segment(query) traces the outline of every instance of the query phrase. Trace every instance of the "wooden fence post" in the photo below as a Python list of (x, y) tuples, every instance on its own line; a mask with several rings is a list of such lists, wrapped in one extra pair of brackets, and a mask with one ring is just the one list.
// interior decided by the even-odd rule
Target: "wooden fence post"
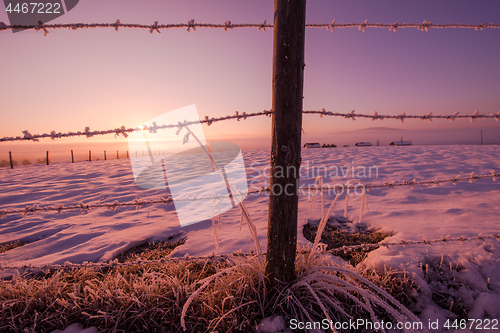
[(49, 151), (46, 151), (46, 165), (49, 165)]
[(74, 162), (74, 154), (72, 149), (71, 151), (71, 158), (73, 164)]
[(274, 0), (274, 7), (273, 76), (272, 83), (272, 128), (271, 171), (269, 207), (267, 258), (265, 274), (269, 276), (271, 286), (275, 285), (277, 281), (290, 282), (295, 278), (295, 264), (297, 237), (297, 227), (299, 174), (301, 159), (301, 141), (304, 59), (305, 31), (305, 20), (306, 0)]
[(106, 151), (105, 149), (104, 152), (104, 160), (107, 160)]
[(117, 159), (119, 159), (119, 154), (117, 149)]
[(127, 151), (127, 158), (129, 158), (129, 151)]
[(91, 152), (89, 149), (89, 161), (91, 161)]
[(9, 155), (10, 165), (11, 169), (13, 169), (13, 164), (12, 155), (11, 151), (9, 151)]

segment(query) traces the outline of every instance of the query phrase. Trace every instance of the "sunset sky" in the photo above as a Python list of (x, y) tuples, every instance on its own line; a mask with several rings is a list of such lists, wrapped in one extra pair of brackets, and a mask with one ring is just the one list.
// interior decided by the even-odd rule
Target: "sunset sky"
[[(122, 126), (136, 126), (163, 113), (195, 103), (200, 116), (224, 116), (238, 111), (255, 112), (271, 109), (272, 47), (273, 31), (262, 32), (255, 29), (237, 29), (225, 32), (221, 29), (198, 29), (189, 33), (184, 29), (161, 30), (161, 34), (151, 34), (146, 30), (121, 28), (117, 33), (114, 29), (52, 30), (45, 38), (42, 31), (0, 32), (0, 137), (22, 135), (22, 129), (33, 133), (79, 131), (88, 126), (94, 131)], [(500, 28), (477, 31), (470, 29), (432, 29), (428, 32), (409, 29), (390, 30), (370, 28), (363, 32), (353, 28), (330, 31), (308, 28), (306, 34), (304, 109), (343, 112), (394, 114), (450, 114), (456, 111), (468, 115), (477, 110), (484, 115), (500, 111)], [(49, 23), (111, 23), (118, 19), (123, 23), (185, 23), (192, 19), (199, 23), (252, 23), (273, 22), (273, 0), (179, 1), (82, 0), (72, 11)], [(500, 23), (500, 2), (496, 0), (312, 0), (307, 3), (307, 23), (329, 23), (334, 19), (339, 23), (370, 21), (374, 23), (420, 23), (426, 20), (436, 23)], [(389, 141), (413, 135), (414, 142), (428, 143), (430, 137), (437, 143), (479, 143), (479, 130), (483, 129), (486, 143), (500, 143), (500, 122), (479, 120), (472, 124), (467, 120), (423, 122), (408, 119), (403, 125), (398, 121), (349, 120), (306, 115), (303, 119), (303, 142), (314, 141), (343, 144), (360, 139)], [(203, 127), (208, 141), (226, 140), (235, 142), (244, 148), (269, 148), (271, 128), (271, 118), (260, 117), (240, 122), (232, 120)], [(28, 147), (35, 150), (52, 141), (48, 139), (38, 143), (0, 143), (0, 151)], [(61, 140), (67, 142), (118, 141), (112, 135), (93, 139)], [(8, 23), (7, 15), (0, 3), (0, 21)], [(343, 141), (342, 136), (351, 138)]]

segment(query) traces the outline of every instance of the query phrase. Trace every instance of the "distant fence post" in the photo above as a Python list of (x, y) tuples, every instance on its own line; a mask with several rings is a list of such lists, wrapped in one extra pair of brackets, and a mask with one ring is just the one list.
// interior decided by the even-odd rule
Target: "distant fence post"
[(119, 154), (117, 149), (117, 159), (119, 159)]
[(89, 149), (89, 161), (91, 161), (91, 152)]
[(74, 162), (74, 154), (72, 149), (71, 151), (71, 158), (73, 164)]
[(46, 165), (49, 165), (49, 151), (46, 151)]
[(129, 158), (129, 151), (127, 151), (127, 158)]
[(295, 277), (295, 263), (296, 253), (299, 173), (301, 160), (301, 140), (304, 66), (305, 22), (306, 0), (274, 0), (274, 7), (273, 76), (272, 81), (272, 127), (271, 170), (268, 229), (267, 259), (265, 273), (269, 277), (271, 286), (276, 285), (277, 280), (287, 283), (293, 281)]
[(106, 151), (105, 149), (104, 152), (104, 160), (107, 160)]
[(13, 169), (13, 164), (12, 155), (11, 151), (9, 151), (9, 155), (10, 165), (11, 169)]

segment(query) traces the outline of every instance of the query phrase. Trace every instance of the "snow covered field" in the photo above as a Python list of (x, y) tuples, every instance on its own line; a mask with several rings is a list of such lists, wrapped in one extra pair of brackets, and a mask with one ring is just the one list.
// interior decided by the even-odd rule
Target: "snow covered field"
[[(42, 265), (55, 263), (111, 260), (120, 253), (148, 240), (166, 239), (170, 236), (182, 233), (187, 241), (173, 252), (172, 256), (202, 256), (212, 254), (215, 250), (212, 239), (212, 221), (208, 220), (181, 228), (172, 205), (154, 205), (137, 210), (133, 207), (113, 210), (99, 209), (83, 214), (79, 211), (30, 214), (26, 216), (10, 215), (0, 220), (0, 244), (19, 240), (28, 244), (0, 254), (0, 264), (4, 266)], [(487, 179), (473, 182), (448, 183), (435, 186), (400, 187), (393, 189), (373, 189), (368, 192), (369, 212), (363, 212), (363, 223), (395, 234), (384, 242), (410, 241), (439, 239), (443, 236), (455, 237), (500, 234), (500, 182)], [(325, 184), (345, 184), (348, 179), (356, 178), (365, 183), (380, 184), (384, 182), (441, 179), (470, 174), (489, 174), (491, 170), (500, 171), (500, 146), (413, 146), (409, 147), (375, 147), (312, 149), (302, 151), (301, 185), (313, 185), (317, 175), (323, 176)], [(170, 195), (166, 191), (142, 189), (135, 185), (129, 159), (103, 161), (20, 166), (12, 170), (7, 168), (0, 168), (0, 209), (22, 208), (35, 203), (41, 206), (54, 204), (101, 203), (163, 197)], [(500, 243), (493, 239), (444, 244), (396, 246), (381, 248), (370, 253), (366, 261), (367, 265), (381, 269), (385, 267), (402, 268), (414, 274), (423, 294), (446, 288), (437, 281), (429, 281), (420, 266), (435, 263), (461, 268), (452, 272), (461, 281), (453, 296), (470, 306), (469, 318), (481, 318), (500, 319), (500, 306), (496, 303), (500, 296)], [(222, 215), (222, 227), (218, 232), (221, 253), (248, 252), (256, 247), (245, 225), (239, 231), (240, 211), (235, 207)], [(243, 151), (250, 191), (268, 185), (269, 150), (264, 150)], [(266, 195), (251, 194), (244, 201), (257, 228), (262, 251), (266, 249), (268, 199)], [(306, 194), (301, 196), (299, 204), (299, 244), (308, 242), (302, 235), (302, 226), (309, 220), (320, 219), (320, 200), (316, 200), (316, 212), (309, 212), (310, 200)], [(422, 312), (420, 318), (425, 321), (438, 318), (444, 321), (449, 311), (439, 307), (428, 298), (421, 300)], [(357, 222), (361, 201), (360, 196), (352, 196), (349, 201), (348, 215)], [(337, 204), (334, 214), (343, 214), (343, 200)]]

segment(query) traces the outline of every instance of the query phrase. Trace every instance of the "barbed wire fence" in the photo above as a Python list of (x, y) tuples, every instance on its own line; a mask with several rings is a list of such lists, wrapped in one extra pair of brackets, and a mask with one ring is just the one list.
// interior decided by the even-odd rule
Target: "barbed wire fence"
[[(414, 186), (429, 185), (438, 185), (444, 183), (452, 183), (456, 185), (458, 182), (465, 181), (473, 182), (477, 180), (490, 178), (494, 181), (500, 177), (500, 174), (491, 169), (490, 174), (477, 175), (473, 172), (468, 176), (463, 177), (459, 175), (451, 178), (420, 181), (415, 180), (411, 181), (390, 182), (384, 182), (383, 184), (360, 184), (353, 186), (348, 182), (346, 186), (330, 185), (321, 183), (319, 188), (315, 182), (315, 186), (302, 186), (297, 190), (302, 191), (306, 190), (315, 192), (321, 192), (322, 200), (325, 189), (329, 191), (334, 190), (339, 196), (339, 191), (352, 190), (356, 190), (361, 185), (363, 194), (371, 189), (382, 188), (387, 188), (392, 189), (399, 186), (408, 186), (413, 189)], [(159, 204), (173, 204), (173, 197), (165, 198), (161, 197), (158, 199), (136, 199), (130, 202), (119, 202), (115, 200), (113, 203), (85, 204), (81, 202), (75, 205), (65, 206), (59, 203), (49, 206), (38, 206), (37, 204), (29, 205), (22, 209), (0, 210), (0, 219), (8, 215), (17, 214), (21, 214), (25, 216), (30, 213), (56, 211), (59, 213), (70, 210), (80, 210), (82, 214), (96, 208), (106, 208), (114, 210), (120, 207), (126, 207), (135, 206), (137, 210), (146, 205)], [(424, 239), (423, 241), (403, 241), (399, 243), (364, 244), (336, 249), (332, 253), (338, 253), (336, 251), (343, 251), (344, 253), (358, 249), (363, 249), (367, 250), (376, 248), (383, 246), (421, 244), (430, 244), (435, 241), (428, 242)], [(180, 201), (215, 200), (222, 199), (233, 195), (230, 192), (229, 196), (217, 196), (215, 195), (203, 198), (198, 198), (194, 197), (181, 199)], [(240, 196), (255, 193), (264, 193), (272, 191), (268, 185), (265, 189), (261, 184), (261, 189), (243, 193), (239, 192), (234, 194)], [(239, 115), (237, 111), (235, 116), (228, 116), (229, 119), (242, 117), (247, 120), (246, 114)], [(184, 124), (180, 122), (177, 126), (179, 130), (190, 125), (185, 120)], [(82, 267), (87, 264), (73, 264), (66, 268)], [(160, 128), (154, 123), (151, 130), (155, 132)], [(466, 239), (462, 236), (458, 240), (471, 240), (475, 238)], [(479, 116), (476, 111), (472, 120)], [(13, 268), (7, 268), (0, 267), (0, 271)], [(166, 129), (174, 125), (164, 125)], [(126, 263), (122, 265), (134, 265), (134, 263)], [(324, 115), (325, 111), (320, 112), (320, 116)], [(443, 236), (440, 241), (448, 238)], [(346, 195), (346, 210), (347, 208), (347, 197)], [(321, 204), (325, 205), (323, 199)], [(62, 268), (56, 265), (51, 268), (57, 267)], [(311, 201), (314, 202), (314, 195)], [(87, 128), (85, 132), (90, 132)]]
[[(113, 23), (75, 23), (53, 24), (45, 24), (41, 21), (34, 25), (10, 25), (0, 22), (0, 31), (7, 30), (22, 29), (40, 31), (41, 29), (46, 37), (51, 29), (59, 29), (78, 30), (82, 29), (111, 28), (118, 32), (120, 28), (131, 29), (141, 29), (148, 30), (152, 35), (155, 31), (161, 34), (160, 30), (179, 29), (185, 29), (189, 32), (198, 28), (202, 28), (221, 29), (225, 31), (244, 28), (256, 28), (260, 31), (266, 32), (266, 28), (274, 28), (273, 24), (267, 24), (267, 19), (260, 23), (233, 23), (229, 20), (222, 24), (204, 23), (197, 23), (194, 19), (190, 20), (186, 23), (168, 24), (159, 24), (157, 20), (153, 24), (123, 23), (118, 19)], [(426, 20), (421, 23), (402, 23), (396, 22), (387, 24), (381, 23), (371, 23), (367, 20), (361, 23), (338, 23), (334, 20), (331, 23), (309, 24), (304, 25), (309, 28), (325, 28), (332, 32), (336, 29), (347, 28), (356, 28), (361, 31), (365, 32), (367, 28), (384, 28), (395, 32), (399, 29), (410, 28), (415, 28), (422, 31), (428, 31), (432, 28), (433, 29), (458, 28), (463, 29), (473, 29), (477, 31), (492, 28), (500, 28), (500, 24), (487, 23), (477, 24), (436, 24)]]
[[(56, 211), (61, 214), (63, 211), (78, 210), (83, 214), (97, 208), (106, 208), (114, 211), (118, 208), (135, 206), (137, 210), (147, 205), (162, 204), (173, 204), (174, 200), (170, 197), (166, 198), (161, 197), (157, 199), (138, 199), (128, 202), (121, 202), (115, 201), (111, 203), (85, 204), (81, 202), (74, 205), (65, 206), (60, 203), (46, 206), (41, 206), (34, 204), (21, 209), (0, 210), (0, 219), (10, 215), (19, 214), (26, 215), (32, 213)], [(167, 261), (213, 259), (227, 259), (232, 256), (217, 255), (213, 256), (174, 258), (166, 258), (159, 260), (120, 263), (116, 260), (108, 263), (90, 263), (86, 262), (81, 264), (67, 263), (60, 265), (48, 265), (15, 267), (9, 266), (3, 267), (0, 263), (0, 271), (25, 268), (28, 272), (39, 269), (46, 270), (81, 268), (87, 268), (120, 267), (133, 265), (156, 264), (163, 264)], [(473, 172), (468, 176), (458, 176), (446, 179), (442, 179), (419, 181), (404, 181), (379, 184), (362, 184), (363, 192), (373, 189), (387, 188), (391, 189), (402, 186), (407, 186), (412, 189), (416, 186), (437, 185), (445, 183), (455, 183), (466, 181), (472, 182), (482, 179), (491, 179), (495, 181), (500, 177), (500, 173), (490, 170), (491, 174), (477, 175)], [(445, 236), (435, 240), (407, 241), (403, 240), (397, 243), (389, 243), (365, 244), (345, 246), (325, 251), (333, 254), (348, 253), (357, 250), (369, 251), (377, 248), (402, 245), (430, 244), (441, 242), (445, 244), (449, 242), (491, 239), (499, 239), (500, 235), (495, 234), (486, 236), (452, 238)], [(268, 187), (261, 186), (259, 190), (239, 192), (225, 196), (217, 195), (201, 198), (187, 198), (175, 201), (187, 201), (214, 200), (226, 198), (230, 196), (244, 196), (248, 194), (264, 194), (273, 190)], [(298, 190), (305, 191), (322, 192), (326, 190), (333, 190), (338, 196), (340, 191), (359, 189), (360, 185), (354, 186), (347, 182), (346, 186), (330, 186), (329, 184), (320, 186), (301, 186)], [(232, 255), (246, 257), (256, 255), (252, 253), (244, 253), (240, 252)], [(325, 252), (324, 248), (319, 252)]]
[[(55, 203), (44, 206), (39, 206), (38, 204), (28, 205), (24, 208), (0, 210), (0, 219), (10, 215), (22, 214), (24, 216), (41, 212), (56, 212), (61, 213), (65, 211), (80, 210), (82, 214), (97, 208), (106, 208), (114, 211), (119, 208), (134, 207), (138, 210), (146, 206), (159, 204), (164, 205), (174, 203), (173, 197), (170, 196), (166, 198), (161, 197), (157, 199), (134, 199), (133, 201), (121, 202), (116, 201), (109, 203), (85, 204), (82, 202), (66, 206), (60, 203)], [(399, 187), (407, 186), (412, 189), (416, 186), (429, 186), (450, 183), (457, 184), (465, 181), (472, 182), (482, 179), (491, 179), (495, 181), (500, 178), (500, 174), (491, 169), (490, 174), (477, 175), (473, 172), (467, 176), (459, 176), (445, 179), (441, 179), (418, 181), (414, 179), (413, 181), (385, 182), (381, 184), (345, 185), (335, 185), (331, 186), (327, 184), (321, 187), (315, 186), (300, 186), (297, 191), (303, 191), (304, 195), (308, 191), (312, 193), (323, 190), (331, 191), (334, 193), (343, 192), (347, 190), (356, 190), (361, 187), (368, 191), (372, 189), (392, 189)], [(265, 187), (262, 185), (252, 185), (255, 187), (260, 187), (260, 189), (225, 195), (216, 195), (198, 198), (194, 196), (190, 198), (177, 199), (175, 201), (183, 202), (210, 200), (218, 200), (228, 198), (235, 196), (245, 196), (248, 194), (264, 194), (273, 191), (269, 186)]]
[[(25, 140), (38, 141), (40, 139), (49, 138), (53, 140), (63, 138), (84, 136), (88, 138), (99, 135), (105, 135), (114, 134), (116, 137), (122, 135), (126, 138), (131, 132), (147, 131), (150, 133), (155, 133), (159, 130), (173, 128), (182, 129), (183, 127), (195, 124), (206, 124), (209, 126), (217, 122), (235, 119), (238, 121), (260, 116), (272, 116), (273, 110), (265, 110), (260, 112), (249, 113), (236, 111), (234, 115), (230, 115), (218, 117), (212, 117), (206, 116), (198, 121), (186, 121), (175, 124), (167, 124), (159, 125), (154, 121), (151, 126), (144, 125), (136, 128), (122, 126), (119, 128), (112, 129), (91, 131), (89, 126), (85, 127), (84, 131), (70, 132), (61, 132), (51, 131), (51, 133), (36, 134), (32, 134), (27, 130), (22, 131), (23, 136), (9, 137), (0, 138), (0, 142), (27, 141)], [(355, 120), (358, 118), (370, 119), (373, 121), (378, 120), (391, 119), (398, 120), (403, 124), (405, 119), (410, 119), (427, 120), (431, 122), (435, 119), (446, 119), (452, 122), (457, 119), (469, 119), (472, 123), (477, 119), (493, 119), (497, 121), (500, 119), (500, 110), (495, 114), (480, 114), (477, 110), (470, 114), (461, 114), (457, 112), (447, 115), (433, 115), (431, 111), (425, 115), (407, 115), (404, 113), (397, 115), (384, 115), (380, 114), (376, 111), (372, 114), (357, 114), (354, 109), (348, 113), (334, 112), (323, 110), (304, 110), (302, 114), (317, 114), (321, 117), (325, 116), (340, 117)]]
[[(10, 25), (0, 22), (0, 31), (19, 29), (42, 31), (46, 37), (51, 29), (67, 29), (72, 30), (102, 28), (113, 28), (116, 32), (121, 28), (146, 29), (152, 34), (161, 30), (176, 29), (185, 29), (189, 32), (198, 28), (208, 28), (221, 29), (225, 31), (242, 28), (256, 28), (260, 31), (266, 32), (266, 28), (274, 28), (265, 21), (260, 24), (237, 24), (227, 21), (223, 24), (197, 23), (193, 19), (186, 23), (172, 24), (160, 24), (156, 21), (151, 25), (122, 23), (117, 19), (114, 23), (93, 23), (45, 24), (39, 20), (38, 25)], [(158, 129), (176, 128), (181, 129), (186, 126), (198, 123), (205, 123), (209, 126), (213, 123), (221, 121), (235, 119), (239, 121), (258, 116), (269, 116), (273, 115), (273, 110), (265, 110), (261, 112), (249, 113), (236, 111), (234, 115), (219, 117), (206, 117), (195, 122), (186, 122), (175, 124), (157, 125), (129, 128), (123, 127), (99, 131), (92, 131), (86, 126), (84, 131), (62, 133), (53, 131), (49, 134), (32, 134), (27, 130), (23, 131), (23, 136), (0, 138), (0, 142), (6, 142), (30, 140), (35, 141), (44, 138), (53, 139), (80, 136), (91, 137), (97, 135), (115, 134), (127, 137), (129, 133), (139, 131), (148, 131), (155, 134)], [(135, 206), (137, 210), (146, 205), (161, 204), (173, 204), (172, 197), (165, 198), (161, 197), (157, 199), (138, 199), (128, 202), (121, 202), (115, 201), (111, 203), (88, 204), (80, 203), (67, 206), (59, 203), (46, 206), (30, 205), (20, 209), (0, 210), (0, 219), (9, 215), (18, 214), (26, 215), (30, 213), (56, 211), (60, 213), (64, 211), (79, 210), (84, 213), (96, 208), (106, 208), (114, 210), (118, 208)], [(337, 23), (335, 19), (331, 23), (319, 24), (305, 24), (309, 28), (324, 28), (332, 32), (337, 28), (356, 28), (361, 31), (365, 32), (367, 28), (384, 28), (395, 32), (401, 28), (415, 28), (422, 31), (433, 29), (455, 28), (481, 30), (492, 28), (500, 28), (500, 24), (485, 23), (481, 24), (436, 24), (426, 20), (422, 23), (401, 23), (397, 22), (388, 24), (371, 23), (367, 20), (362, 23)], [(485, 115), (476, 111), (472, 114), (462, 115), (457, 112), (450, 115), (433, 115), (431, 111), (425, 115), (407, 115), (403, 113), (399, 115), (381, 115), (376, 111), (372, 114), (357, 114), (354, 110), (348, 113), (331, 112), (323, 110), (305, 110), (302, 114), (317, 114), (321, 117), (326, 116), (341, 117), (354, 120), (361, 118), (374, 120), (394, 119), (402, 122), (406, 119), (415, 119), (432, 121), (436, 119), (444, 119), (452, 121), (465, 118), (472, 122), (477, 119), (494, 119), (498, 121), (500, 117), (500, 111), (495, 114)], [(85, 262), (81, 264), (67, 263), (59, 265), (48, 265), (13, 267), (0, 265), (0, 270), (31, 269), (40, 269), (45, 270), (89, 267), (119, 267), (133, 265), (156, 264), (163, 264), (168, 260), (191, 260), (217, 258), (228, 258), (232, 256), (219, 256), (168, 258), (155, 260), (120, 263), (116, 260), (105, 263), (91, 263)], [(461, 242), (477, 240), (494, 239), (499, 240), (500, 235), (494, 234), (485, 236), (451, 238), (447, 236), (432, 240), (404, 241), (389, 243), (366, 244), (347, 246), (329, 250), (330, 253), (345, 253), (360, 249), (367, 250), (382, 247), (440, 243)], [(492, 170), (491, 174), (477, 175), (473, 172), (468, 176), (459, 176), (438, 180), (387, 182), (380, 184), (367, 184), (362, 186), (367, 190), (379, 188), (387, 188), (391, 189), (402, 186), (415, 187), (413, 186), (438, 185), (444, 183), (457, 183), (463, 181), (473, 182), (477, 180), (490, 178), (494, 181), (499, 178), (500, 174)], [(316, 186), (299, 187), (299, 190), (317, 191), (355, 189), (360, 186), (332, 186), (327, 185), (320, 188)], [(273, 190), (261, 185), (260, 190), (248, 191), (247, 194), (258, 193), (264, 194)], [(215, 200), (217, 196), (202, 198), (190, 198), (182, 199), (187, 201), (200, 200)], [(254, 253), (234, 253), (233, 256), (254, 256)]]
[[(62, 264), (33, 265), (15, 266), (3, 266), (0, 262), (0, 271), (17, 270), (23, 269), (25, 273), (32, 273), (37, 271), (41, 271), (47, 273), (54, 270), (62, 270), (88, 268), (94, 268), (98, 269), (105, 268), (116, 268), (132, 266), (157, 265), (164, 265), (168, 262), (172, 262), (208, 260), (231, 260), (237, 258), (259, 257), (267, 255), (263, 253), (258, 254), (254, 252), (246, 253), (240, 251), (236, 251), (231, 254), (226, 254), (203, 256), (192, 256), (186, 255), (182, 257), (167, 257), (155, 260), (138, 260), (127, 262), (119, 262), (117, 258), (108, 262), (90, 262), (76, 263), (66, 262)], [(395, 246), (421, 245), (446, 244), (457, 242), (463, 243), (464, 242), (481, 240), (483, 243), (488, 239), (492, 239), (500, 241), (500, 234), (491, 234), (489, 235), (481, 235), (470, 237), (460, 236), (462, 237), (454, 237), (444, 236), (438, 239), (434, 239), (430, 240), (424, 239), (416, 241), (406, 240), (402, 240), (398, 242), (387, 242), (372, 244), (364, 244), (345, 246), (319, 252), (330, 253), (334, 255), (345, 254), (358, 250), (370, 251), (382, 247), (389, 248)]]

